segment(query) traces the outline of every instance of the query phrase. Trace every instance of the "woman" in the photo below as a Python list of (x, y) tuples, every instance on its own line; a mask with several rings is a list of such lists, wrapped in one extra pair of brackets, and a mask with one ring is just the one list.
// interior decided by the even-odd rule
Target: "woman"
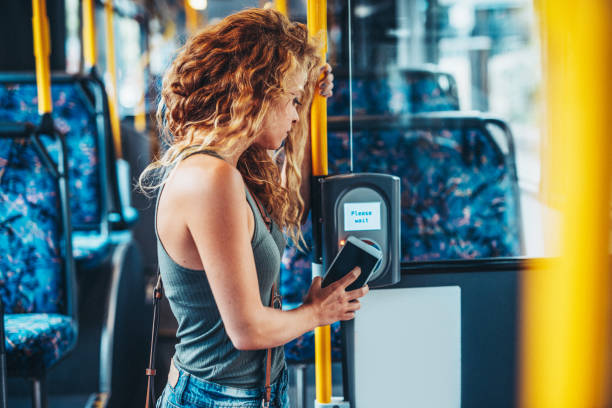
[[(158, 118), (168, 137), (169, 147), (161, 159), (149, 166), (141, 176), (141, 187), (159, 189), (156, 217), (159, 265), (165, 292), (178, 323), (177, 344), (168, 383), (158, 404), (162, 407), (260, 406), (265, 395), (266, 349), (273, 348), (271, 362), (271, 406), (287, 407), (287, 374), (282, 345), (315, 327), (353, 318), (367, 287), (349, 292), (343, 290), (358, 276), (358, 269), (341, 281), (322, 289), (320, 277), (315, 279), (301, 307), (285, 312), (270, 307), (272, 284), (278, 280), (281, 255), (285, 245), (283, 230), (295, 242), (301, 242), (300, 222), (304, 216), (308, 193), (299, 187), (309, 178), (300, 168), (309, 166), (308, 145), (309, 107), (315, 90), (326, 96), (331, 95), (332, 77), (329, 66), (322, 67), (316, 46), (303, 24), (292, 23), (280, 13), (270, 10), (249, 9), (235, 14), (193, 36), (180, 51), (164, 78)], [(317, 84), (320, 73), (325, 72), (324, 78)]]

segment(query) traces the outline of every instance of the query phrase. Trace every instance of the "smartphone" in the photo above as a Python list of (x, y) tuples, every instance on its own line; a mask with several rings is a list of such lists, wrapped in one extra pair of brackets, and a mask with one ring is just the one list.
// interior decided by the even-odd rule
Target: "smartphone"
[(364, 286), (368, 281), (372, 273), (382, 258), (382, 252), (376, 248), (353, 236), (349, 236), (346, 240), (346, 242), (337, 255), (328, 269), (322, 282), (323, 288), (340, 279), (348, 273), (354, 268), (358, 266), (361, 268), (361, 273), (356, 280), (347, 287), (345, 291), (350, 291)]

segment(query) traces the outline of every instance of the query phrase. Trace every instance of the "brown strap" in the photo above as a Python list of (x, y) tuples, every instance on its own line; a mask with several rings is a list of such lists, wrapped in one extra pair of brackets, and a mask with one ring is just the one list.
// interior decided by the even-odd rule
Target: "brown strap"
[[(270, 381), (271, 365), (272, 351), (270, 347), (266, 351), (265, 394), (262, 403), (262, 407), (267, 408), (269, 407), (271, 398), (271, 388)], [(254, 200), (258, 208), (260, 214), (264, 221), (269, 232), (271, 231), (272, 222), (267, 213), (264, 209), (256, 195), (253, 194), (249, 188), (250, 194)], [(270, 307), (279, 309), (282, 308), (282, 299), (276, 289), (276, 283), (274, 283), (271, 290)]]
[[(266, 349), (266, 362), (265, 385), (265, 395), (261, 405), (264, 407), (269, 407), (271, 396), (270, 374), (271, 370), (271, 348)], [(276, 289), (276, 282), (272, 286), (271, 292), (270, 307), (277, 309), (282, 309), (282, 298)]]
[(269, 404), (271, 397), (270, 373), (271, 369), (271, 349), (267, 349), (266, 364), (266, 368), (265, 389), (265, 397), (264, 402)]
[(159, 302), (163, 295), (163, 285), (160, 273), (158, 268), (157, 276), (157, 280), (153, 296), (153, 319), (151, 340), (149, 360), (149, 366), (144, 370), (147, 377), (147, 391), (145, 403), (145, 408), (153, 408), (155, 404), (154, 385), (154, 378), (156, 374), (156, 370), (154, 366), (155, 360), (156, 347), (159, 322)]

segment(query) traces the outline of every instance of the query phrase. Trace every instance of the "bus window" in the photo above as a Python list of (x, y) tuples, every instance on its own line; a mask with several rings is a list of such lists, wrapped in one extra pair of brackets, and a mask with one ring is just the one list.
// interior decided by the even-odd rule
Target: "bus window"
[(330, 171), (338, 173), (371, 171), (392, 173), (402, 177), (402, 253), (404, 262), (525, 256), (536, 257), (551, 255), (544, 246), (543, 223), (555, 220), (555, 211), (544, 205), (541, 175), (540, 97), (542, 85), (539, 36), (532, 1), (398, 0), (369, 1), (356, 0), (351, 2), (331, 2), (329, 22), (329, 52), (336, 78), (335, 96), (328, 103), (329, 124)]

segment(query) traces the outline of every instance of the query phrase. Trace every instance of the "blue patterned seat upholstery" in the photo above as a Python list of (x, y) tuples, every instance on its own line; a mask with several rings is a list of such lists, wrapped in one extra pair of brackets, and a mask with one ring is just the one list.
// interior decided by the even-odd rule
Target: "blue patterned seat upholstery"
[[(354, 78), (352, 82), (352, 91), (353, 115), (376, 114), (382, 114), (389, 111), (389, 105), (392, 95), (392, 91), (387, 79), (374, 76), (365, 76), (367, 77)], [(334, 82), (333, 96), (328, 99), (328, 116), (345, 116), (349, 115), (350, 105), (350, 83), (348, 78), (336, 75)]]
[[(52, 92), (55, 126), (66, 135), (70, 187), (71, 209), (71, 220), (74, 232), (73, 254), (76, 260), (82, 263), (96, 264), (108, 254), (109, 241), (99, 234), (103, 218), (103, 199), (102, 166), (100, 156), (98, 135), (95, 116), (92, 112), (82, 88), (75, 82), (60, 82), (52, 84)], [(38, 120), (36, 83), (23, 81), (12, 82), (3, 76), (0, 80), (0, 121), (13, 122), (27, 122), (36, 123)], [(47, 144), (46, 146), (53, 157), (57, 157), (56, 144)]]
[[(71, 260), (66, 254), (66, 232), (63, 226), (60, 191), (57, 180), (41, 160), (30, 139), (0, 138), (0, 249), (4, 255), (0, 259), (0, 294), (5, 310), (4, 319), (8, 369), (10, 373), (25, 376), (37, 376), (65, 356), (75, 345), (77, 334), (76, 322), (69, 316), (60, 314), (68, 310), (67, 275), (65, 271), (70, 268)], [(41, 136), (43, 143), (50, 146), (54, 143), (50, 137)]]
[(400, 72), (389, 80), (389, 86), (391, 89), (391, 95), (388, 105), (388, 111), (395, 114), (402, 114), (447, 111), (452, 111), (459, 110), (459, 103), (457, 87), (454, 79), (451, 75), (427, 70), (406, 70)]
[(519, 256), (522, 250), (518, 188), (513, 158), (504, 155), (484, 126), (460, 128), (435, 126), (431, 128), (406, 129), (380, 131), (372, 130), (354, 133), (355, 171), (393, 174), (401, 177), (402, 209), (401, 216), (402, 262)]
[[(289, 242), (283, 254), (281, 265), (280, 286), (281, 294), (283, 297), (283, 304), (292, 305), (301, 303), (309, 288), (312, 280), (311, 266), (312, 258), (311, 253), (299, 251), (296, 247)], [(312, 232), (311, 219), (309, 214), (306, 224), (302, 226), (302, 230), (306, 244), (310, 248), (312, 244)]]
[(77, 335), (77, 327), (72, 318), (58, 314), (26, 313), (5, 315), (5, 340), (7, 356), (7, 366), (14, 372), (23, 375), (53, 366), (75, 346)]
[[(387, 78), (369, 74), (352, 78), (352, 88), (353, 116), (365, 115), (401, 114), (443, 111), (452, 111), (460, 109), (456, 82), (451, 75), (425, 69), (408, 69), (395, 72)], [(349, 79), (337, 73), (334, 83), (334, 94), (328, 101), (328, 116), (348, 116), (350, 108), (350, 98)]]
[(39, 158), (31, 143), (22, 140), (0, 139), (0, 247), (4, 255), (0, 259), (0, 293), (7, 314), (36, 312), (53, 313), (62, 309), (63, 289), (62, 262), (60, 244), (59, 216), (60, 212), (56, 183)]

